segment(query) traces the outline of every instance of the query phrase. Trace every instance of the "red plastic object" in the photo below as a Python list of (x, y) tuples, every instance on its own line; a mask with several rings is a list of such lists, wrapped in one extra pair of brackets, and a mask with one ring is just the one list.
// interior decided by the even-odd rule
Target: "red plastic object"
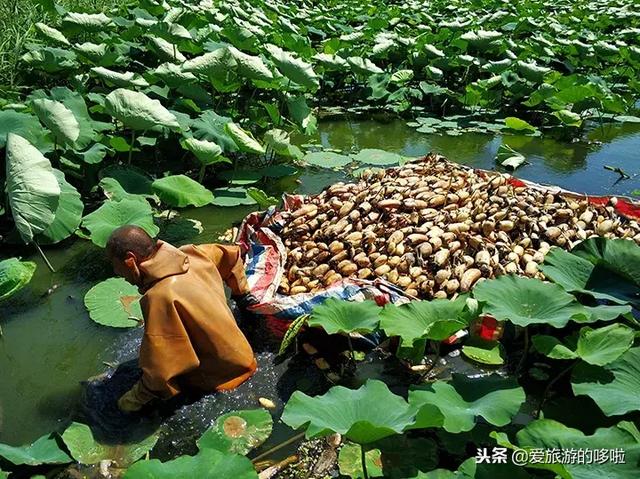
[(499, 340), (502, 335), (502, 327), (501, 323), (491, 316), (485, 315), (480, 318), (481, 320), (478, 325), (477, 336), (484, 340), (491, 341)]

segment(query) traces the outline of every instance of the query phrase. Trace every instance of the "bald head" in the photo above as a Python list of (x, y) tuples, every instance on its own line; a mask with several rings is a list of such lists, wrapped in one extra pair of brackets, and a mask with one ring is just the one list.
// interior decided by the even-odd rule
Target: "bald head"
[(132, 253), (138, 262), (150, 256), (155, 252), (156, 246), (156, 241), (149, 236), (143, 229), (135, 225), (125, 225), (114, 230), (110, 236), (106, 246), (107, 255), (113, 260), (118, 260), (122, 261), (126, 259), (128, 255)]

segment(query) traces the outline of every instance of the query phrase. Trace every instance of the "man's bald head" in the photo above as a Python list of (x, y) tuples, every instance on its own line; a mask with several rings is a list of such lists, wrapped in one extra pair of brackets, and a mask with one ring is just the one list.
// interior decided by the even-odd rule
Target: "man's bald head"
[(106, 246), (107, 255), (112, 259), (123, 261), (127, 258), (128, 254), (133, 254), (138, 262), (146, 258), (150, 257), (155, 251), (157, 242), (148, 235), (146, 231), (138, 226), (134, 225), (125, 225), (114, 230), (110, 236)]

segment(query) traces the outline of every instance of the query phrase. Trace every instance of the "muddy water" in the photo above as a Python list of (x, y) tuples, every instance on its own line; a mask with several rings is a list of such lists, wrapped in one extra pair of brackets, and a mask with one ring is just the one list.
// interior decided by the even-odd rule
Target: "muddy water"
[[(135, 359), (140, 331), (121, 331), (97, 326), (88, 318), (81, 299), (90, 287), (110, 275), (110, 268), (103, 259), (101, 251), (88, 242), (79, 240), (46, 250), (58, 273), (51, 274), (40, 260), (27, 249), (0, 251), (0, 257), (20, 255), (38, 262), (38, 270), (32, 283), (16, 296), (1, 306), (0, 319), (4, 334), (0, 339), (0, 442), (16, 445), (29, 442), (43, 434), (64, 427), (71, 417), (81, 417), (83, 403), (92, 402), (81, 382), (92, 376), (114, 370), (105, 364)], [(305, 140), (346, 151), (368, 148), (381, 148), (413, 156), (435, 151), (462, 163), (488, 169), (495, 168), (494, 155), (503, 140), (526, 156), (530, 164), (518, 170), (517, 176), (591, 194), (629, 194), (640, 186), (638, 177), (616, 182), (617, 174), (603, 169), (604, 165), (618, 166), (633, 176), (637, 173), (640, 148), (640, 125), (610, 125), (590, 133), (586, 141), (570, 143), (538, 138), (518, 137), (498, 137), (476, 134), (467, 134), (455, 137), (420, 134), (399, 121), (384, 124), (368, 121), (322, 122), (318, 136)], [(280, 408), (292, 390), (297, 388), (312, 391), (318, 386), (312, 373), (302, 365), (276, 364), (272, 353), (265, 351), (258, 354), (261, 371), (253, 380), (232, 393), (210, 397), (180, 408), (163, 426), (160, 455), (166, 457), (178, 451), (189, 451), (195, 438), (220, 414), (234, 409), (255, 407), (259, 396), (274, 398)], [(251, 211), (250, 207), (224, 209), (210, 207), (184, 211), (183, 215), (201, 221), (206, 230), (190, 242), (214, 242), (222, 232)], [(320, 191), (323, 187), (347, 177), (342, 172), (324, 171), (302, 171), (297, 177), (272, 182), (264, 187), (274, 194), (286, 190), (308, 194)], [(284, 427), (278, 426), (272, 443), (289, 434)], [(92, 419), (100, 423), (99, 415)]]

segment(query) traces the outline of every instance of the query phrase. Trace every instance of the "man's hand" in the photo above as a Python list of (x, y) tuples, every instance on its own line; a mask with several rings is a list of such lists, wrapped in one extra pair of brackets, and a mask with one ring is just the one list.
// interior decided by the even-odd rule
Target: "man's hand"
[(260, 303), (258, 300), (252, 293), (248, 293), (232, 297), (236, 303), (238, 308), (241, 310), (246, 310), (251, 307)]
[(122, 395), (118, 401), (118, 408), (123, 412), (138, 412), (147, 402), (138, 397), (137, 390), (138, 388), (135, 386)]

